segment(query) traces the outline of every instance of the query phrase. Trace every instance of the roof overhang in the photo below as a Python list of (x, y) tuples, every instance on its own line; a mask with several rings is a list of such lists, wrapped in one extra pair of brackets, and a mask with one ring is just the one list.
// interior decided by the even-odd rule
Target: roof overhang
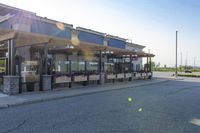
[(107, 34), (103, 33), (89, 29), (88, 29), (81, 27), (76, 27), (76, 30), (79, 31), (87, 32), (93, 34), (100, 35), (101, 36), (105, 36)]
[(126, 45), (139, 48), (143, 48), (141, 49), (145, 48), (145, 46), (133, 43), (127, 42)]
[(20, 12), (21, 13), (33, 15), (35, 15), (35, 13), (28, 11), (24, 10), (14, 7), (6, 5), (0, 3), (0, 15), (5, 16), (3, 15), (10, 14), (15, 14)]
[(64, 47), (68, 45), (73, 45), (74, 47), (74, 49), (81, 50), (101, 51), (112, 51), (114, 55), (120, 56), (121, 55), (137, 55), (137, 57), (155, 57), (153, 56), (155, 55), (142, 52), (137, 52), (131, 51), (127, 49), (123, 49), (111, 47), (100, 44), (90, 43), (77, 40), (76, 41), (78, 42), (74, 43), (74, 40), (70, 39), (66, 39), (57, 37), (40, 34), (13, 30), (4, 29), (0, 29), (0, 42), (3, 42), (10, 39), (15, 39), (15, 47), (20, 47), (33, 45), (48, 44), (49, 47), (53, 49), (54, 48), (59, 47), (63, 47), (62, 51), (65, 50), (67, 51), (72, 49), (66, 48)]

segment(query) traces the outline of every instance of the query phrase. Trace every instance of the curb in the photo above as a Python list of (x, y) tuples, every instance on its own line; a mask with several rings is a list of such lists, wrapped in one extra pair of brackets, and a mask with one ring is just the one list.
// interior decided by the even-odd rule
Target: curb
[(8, 108), (10, 106), (7, 104), (3, 105), (2, 106), (1, 104), (0, 109)]
[(70, 98), (78, 96), (81, 96), (93, 94), (106, 92), (125, 89), (134, 89), (131, 87), (137, 87), (151, 85), (160, 83), (167, 82), (170, 80), (168, 79), (169, 80), (165, 79), (167, 80), (158, 81), (147, 83), (143, 83), (136, 85), (132, 85), (124, 87), (123, 86), (118, 88), (104, 89), (95, 90), (81, 93), (69, 95), (54, 96), (50, 97), (42, 98), (30, 100), (30, 99), (19, 102), (13, 103), (2, 105), (0, 105), (0, 109), (4, 109), (6, 108), (18, 106), (23, 105), (33, 104), (36, 103), (50, 101), (57, 100), (66, 98)]

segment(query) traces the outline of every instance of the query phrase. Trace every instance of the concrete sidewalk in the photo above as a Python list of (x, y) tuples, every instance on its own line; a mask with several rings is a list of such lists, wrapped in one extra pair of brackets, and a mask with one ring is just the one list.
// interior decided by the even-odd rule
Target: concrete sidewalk
[(168, 81), (168, 79), (153, 79), (149, 80), (140, 80), (120, 82), (112, 83), (107, 83), (103, 85), (90, 85), (82, 87), (73, 88), (69, 89), (70, 88), (43, 92), (33, 92), (11, 96), (3, 94), (0, 93), (0, 109), (9, 107), (14, 106), (26, 104), (36, 103), (39, 102), (52, 100), (65, 98), (77, 96), (84, 95), (101, 92), (129, 88), (147, 85), (163, 82)]

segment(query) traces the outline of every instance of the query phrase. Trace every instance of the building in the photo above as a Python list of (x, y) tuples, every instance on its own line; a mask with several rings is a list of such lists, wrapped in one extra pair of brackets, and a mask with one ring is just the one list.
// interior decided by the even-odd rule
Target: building
[[(1, 84), (3, 93), (14, 94), (29, 91), (47, 90), (59, 88), (61, 86), (65, 85), (70, 88), (74, 85), (85, 85), (95, 83), (100, 84), (117, 81), (149, 78), (152, 77), (151, 66), (150, 67), (151, 58), (155, 56), (153, 54), (142, 52), (144, 46), (128, 42), (128, 40), (123, 38), (80, 27), (74, 28), (73, 25), (38, 16), (34, 13), (20, 9), (1, 4), (0, 5), (0, 46)], [(147, 63), (143, 68), (142, 64), (142, 58), (147, 58)]]

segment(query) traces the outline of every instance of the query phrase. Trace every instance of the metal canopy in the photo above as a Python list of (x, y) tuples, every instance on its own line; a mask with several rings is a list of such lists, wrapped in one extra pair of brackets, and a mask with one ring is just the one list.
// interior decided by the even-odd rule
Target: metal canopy
[(71, 51), (73, 50), (65, 47), (68, 45), (69, 45), (73, 46), (75, 50), (81, 50), (100, 51), (112, 51), (113, 55), (119, 56), (122, 55), (133, 55), (136, 57), (154, 57), (155, 55), (148, 53), (141, 52), (137, 52), (131, 51), (127, 49), (123, 49), (111, 47), (100, 44), (91, 43), (80, 41), (77, 39), (75, 43), (74, 40), (61, 38), (57, 37), (40, 34), (13, 30), (4, 29), (0, 29), (0, 42), (3, 42), (10, 39), (15, 39), (15, 48), (20, 47), (32, 45), (47, 44), (48, 44), (48, 47), (52, 49), (51, 50), (55, 49), (56, 50), (60, 50), (56, 48), (59, 47), (61, 47), (60, 51)]

